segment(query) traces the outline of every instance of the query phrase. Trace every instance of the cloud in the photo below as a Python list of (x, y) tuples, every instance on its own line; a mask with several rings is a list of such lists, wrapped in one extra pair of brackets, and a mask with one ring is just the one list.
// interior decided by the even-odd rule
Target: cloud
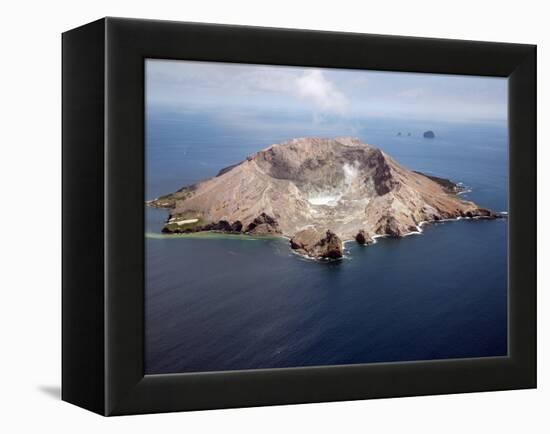
[(328, 75), (320, 69), (233, 64), (221, 64), (202, 62), (191, 62), (147, 60), (147, 79), (151, 90), (148, 94), (151, 101), (168, 102), (172, 101), (176, 103), (194, 101), (201, 104), (241, 104), (253, 102), (257, 104), (285, 107), (293, 107), (313, 112), (315, 119), (322, 119), (325, 114), (345, 114), (349, 105), (349, 100)]
[(245, 77), (239, 80), (244, 90), (261, 93), (266, 92), (275, 95), (289, 97), (313, 110), (316, 116), (321, 118), (323, 114), (344, 114), (349, 107), (349, 100), (336, 86), (333, 82), (326, 78), (323, 72), (317, 69), (287, 70), (280, 68), (268, 68), (262, 67), (255, 70)]
[(342, 114), (346, 111), (349, 105), (349, 101), (344, 94), (337, 90), (333, 83), (326, 79), (321, 70), (305, 70), (295, 81), (295, 87), (297, 94), (300, 98), (313, 104), (316, 109), (325, 112), (330, 112)]

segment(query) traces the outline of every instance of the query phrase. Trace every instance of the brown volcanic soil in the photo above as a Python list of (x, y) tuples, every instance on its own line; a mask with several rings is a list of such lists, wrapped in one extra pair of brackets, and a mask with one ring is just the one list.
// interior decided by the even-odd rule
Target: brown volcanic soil
[(342, 240), (354, 240), (360, 231), (367, 240), (377, 235), (401, 236), (417, 229), (417, 225), (423, 221), (434, 221), (459, 217), (475, 217), (496, 218), (495, 214), (453, 194), (453, 184), (443, 178), (429, 177), (405, 168), (381, 151), (354, 138), (345, 137), (335, 139), (313, 138), (300, 138), (273, 145), (250, 156), (246, 160), (222, 170), (218, 175), (152, 201), (148, 205), (170, 209), (170, 219), (164, 230), (169, 233), (194, 232), (204, 230), (219, 230), (260, 234), (279, 234), (292, 237), (302, 230), (313, 229), (323, 235), (329, 230)]

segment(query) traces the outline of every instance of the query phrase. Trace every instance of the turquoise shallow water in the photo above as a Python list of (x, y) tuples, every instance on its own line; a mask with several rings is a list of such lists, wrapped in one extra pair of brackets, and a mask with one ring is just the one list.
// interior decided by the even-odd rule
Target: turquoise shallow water
[[(197, 237), (179, 238), (147, 237), (146, 243), (146, 373), (188, 372), (491, 356), (507, 354), (506, 220), (462, 221), (425, 226), (423, 234), (399, 239), (381, 239), (369, 248), (346, 242), (346, 259), (333, 263), (319, 263), (294, 256), (284, 239), (254, 239), (239, 237)], [(409, 168), (463, 182), (473, 190), (464, 197), (497, 211), (507, 211), (506, 192), (507, 143), (506, 130), (503, 125), (402, 123), (391, 121), (366, 122), (348, 131), (339, 126), (325, 127), (324, 136), (353, 135), (377, 146)], [(147, 123), (147, 199), (151, 198), (212, 175), (224, 167), (265, 146), (293, 136), (313, 135), (309, 128), (278, 129), (280, 118), (257, 129), (230, 128), (208, 117), (189, 114), (149, 113)], [(146, 209), (147, 233), (158, 233), (165, 217), (165, 210)], [(433, 129), (437, 136), (434, 141), (421, 138), (422, 130)], [(411, 137), (395, 135), (411, 131)]]

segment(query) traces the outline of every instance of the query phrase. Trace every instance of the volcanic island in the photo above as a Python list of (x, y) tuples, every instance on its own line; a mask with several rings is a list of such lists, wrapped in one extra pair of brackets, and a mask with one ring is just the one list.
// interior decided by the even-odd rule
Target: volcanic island
[(461, 218), (479, 219), (495, 219), (503, 216), (460, 198), (461, 186), (447, 179), (428, 175), (407, 169), (379, 149), (352, 137), (330, 138), (308, 138), (294, 139), (267, 147), (238, 163), (222, 169), (216, 176), (182, 188), (148, 202), (148, 206), (168, 209), (169, 215), (161, 232), (168, 234), (185, 234), (208, 231), (259, 236), (281, 236), (289, 239), (291, 249), (304, 256), (315, 259), (334, 260), (343, 257), (343, 241), (353, 240), (364, 245), (372, 244), (377, 236), (401, 237), (420, 231), (422, 224)]

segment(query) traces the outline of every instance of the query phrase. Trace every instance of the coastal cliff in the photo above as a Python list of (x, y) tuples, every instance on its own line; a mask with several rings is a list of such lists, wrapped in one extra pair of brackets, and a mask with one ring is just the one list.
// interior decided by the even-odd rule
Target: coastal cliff
[(301, 138), (270, 146), (248, 157), (244, 161), (221, 170), (218, 175), (148, 202), (149, 206), (167, 208), (170, 214), (163, 229), (163, 233), (186, 233), (202, 231), (218, 231), (259, 235), (279, 235), (291, 238), (291, 247), (298, 252), (311, 257), (335, 259), (342, 256), (342, 241), (355, 240), (361, 244), (370, 244), (375, 236), (399, 237), (418, 230), (420, 223), (459, 218), (495, 218), (499, 215), (459, 198), (460, 187), (447, 179), (422, 174), (403, 167), (382, 151), (353, 138), (344, 137), (335, 139), (315, 138)]

